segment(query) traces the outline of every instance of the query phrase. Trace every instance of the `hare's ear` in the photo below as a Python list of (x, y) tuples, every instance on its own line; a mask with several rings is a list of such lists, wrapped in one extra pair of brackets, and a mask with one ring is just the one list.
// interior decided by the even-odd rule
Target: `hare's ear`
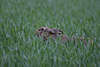
[(63, 31), (61, 30), (59, 30), (58, 34), (63, 34)]
[(50, 34), (55, 34), (55, 31), (53, 29), (49, 29), (48, 32)]

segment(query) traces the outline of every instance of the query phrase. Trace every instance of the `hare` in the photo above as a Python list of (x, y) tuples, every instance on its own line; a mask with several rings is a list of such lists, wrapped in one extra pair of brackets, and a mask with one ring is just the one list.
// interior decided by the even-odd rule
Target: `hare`
[[(67, 34), (66, 36), (62, 30), (54, 28), (42, 27), (40, 27), (40, 28), (36, 30), (35, 35), (38, 37), (42, 37), (44, 41), (45, 40), (48, 40), (49, 36), (50, 37), (54, 39), (55, 39), (59, 37), (61, 37), (61, 41), (64, 43), (70, 41), (74, 41), (75, 43), (78, 39), (79, 40), (85, 44), (86, 46), (87, 44), (87, 38), (81, 37), (74, 37), (76, 36), (68, 37)], [(93, 44), (93, 40), (89, 40), (88, 38), (88, 40)]]

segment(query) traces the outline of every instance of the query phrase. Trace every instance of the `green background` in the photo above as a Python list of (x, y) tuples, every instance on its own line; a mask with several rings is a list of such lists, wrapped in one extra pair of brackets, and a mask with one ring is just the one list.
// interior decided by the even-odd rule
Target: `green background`
[[(99, 33), (100, 25), (100, 0), (0, 0), (0, 67), (68, 67), (87, 67), (100, 67), (100, 31)], [(93, 39), (94, 43), (92, 44), (88, 43), (85, 47), (83, 43), (79, 41), (77, 43), (71, 42), (73, 41), (63, 44), (62, 42), (61, 44), (58, 38), (55, 42), (51, 39), (45, 42), (40, 38), (37, 38), (34, 34), (36, 29), (37, 29), (43, 26), (47, 26), (51, 28), (58, 28), (64, 31), (64, 34), (66, 34), (70, 37), (74, 36), (73, 35), (81, 37), (82, 36), (86, 37), (87, 38)]]

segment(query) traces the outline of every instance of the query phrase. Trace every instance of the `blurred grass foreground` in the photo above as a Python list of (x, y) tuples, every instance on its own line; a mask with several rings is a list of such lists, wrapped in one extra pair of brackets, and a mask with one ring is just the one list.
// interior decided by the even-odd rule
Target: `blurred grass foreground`
[[(100, 0), (0, 0), (0, 67), (68, 67), (100, 67), (100, 21)], [(40, 27), (43, 26), (47, 26), (51, 28), (58, 28), (64, 31), (64, 34), (66, 34), (70, 37), (74, 36), (73, 35), (77, 36), (81, 36), (88, 37), (95, 40), (94, 41), (93, 44), (87, 44), (87, 46), (84, 46), (84, 44), (80, 42), (80, 41), (76, 43), (70, 42), (63, 44), (59, 42), (59, 40), (54, 41), (51, 39), (50, 39), (46, 42), (44, 42), (40, 37), (40, 39), (35, 36), (34, 35), (34, 31)]]

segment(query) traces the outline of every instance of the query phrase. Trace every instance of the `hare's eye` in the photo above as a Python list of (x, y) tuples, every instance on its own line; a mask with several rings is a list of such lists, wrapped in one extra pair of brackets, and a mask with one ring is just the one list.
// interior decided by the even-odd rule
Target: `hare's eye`
[(45, 28), (41, 28), (40, 30), (39, 28), (39, 31), (43, 31), (44, 29)]
[(40, 30), (43, 31), (45, 29), (43, 28)]

